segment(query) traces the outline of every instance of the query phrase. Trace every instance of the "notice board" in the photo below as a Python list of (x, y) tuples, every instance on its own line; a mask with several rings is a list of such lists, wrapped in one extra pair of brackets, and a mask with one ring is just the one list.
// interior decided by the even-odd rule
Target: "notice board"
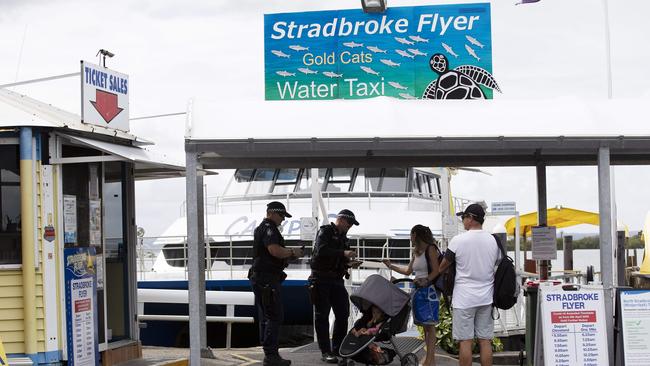
[(636, 366), (647, 365), (650, 361), (650, 290), (633, 289), (635, 290), (620, 290), (620, 307), (621, 325), (623, 336), (623, 352), (626, 366)]
[(580, 286), (566, 291), (561, 285), (544, 285), (539, 287), (539, 295), (537, 325), (536, 344), (542, 346), (540, 352), (536, 350), (535, 365), (558, 366), (583, 365), (598, 366), (607, 365), (609, 361), (603, 290), (602, 286)]
[(96, 267), (96, 257), (95, 248), (91, 247), (64, 248), (65, 269), (67, 352), (68, 366), (86, 366), (99, 365), (98, 333), (97, 290)]

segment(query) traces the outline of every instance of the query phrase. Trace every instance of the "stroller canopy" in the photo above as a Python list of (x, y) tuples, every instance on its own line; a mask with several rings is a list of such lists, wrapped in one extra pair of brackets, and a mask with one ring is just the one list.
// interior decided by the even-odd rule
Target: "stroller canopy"
[(384, 313), (391, 317), (396, 316), (400, 311), (410, 300), (410, 295), (403, 291), (396, 285), (378, 274), (373, 274), (366, 279), (350, 298), (353, 304), (363, 312), (368, 311), (373, 304), (381, 309)]

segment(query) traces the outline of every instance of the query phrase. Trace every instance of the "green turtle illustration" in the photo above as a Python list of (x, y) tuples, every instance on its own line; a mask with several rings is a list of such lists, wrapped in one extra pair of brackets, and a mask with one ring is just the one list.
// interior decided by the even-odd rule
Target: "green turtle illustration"
[(468, 65), (462, 65), (450, 70), (448, 60), (443, 54), (437, 53), (430, 58), (429, 64), (432, 70), (440, 76), (431, 82), (424, 91), (422, 98), (425, 99), (486, 99), (485, 94), (479, 85), (501, 92), (495, 79), (487, 70), (476, 66)]

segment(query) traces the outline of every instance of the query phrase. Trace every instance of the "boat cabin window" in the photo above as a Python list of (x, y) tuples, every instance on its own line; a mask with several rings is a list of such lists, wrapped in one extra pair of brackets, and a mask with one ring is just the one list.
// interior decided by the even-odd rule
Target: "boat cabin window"
[(227, 186), (225, 190), (224, 195), (231, 196), (240, 196), (245, 195), (249, 184), (252, 180), (254, 171), (254, 169), (237, 169), (234, 174), (231, 180)]
[(380, 185), (382, 170), (382, 168), (365, 168), (365, 192), (376, 192), (380, 190)]
[(423, 194), (427, 196), (436, 196), (440, 194), (439, 179), (435, 176), (430, 175), (425, 173), (416, 171), (414, 178), (414, 192), (418, 192)]
[(250, 195), (268, 194), (271, 189), (273, 181), (276, 175), (276, 169), (256, 169), (254, 175), (253, 179), (249, 186), (248, 190), (245, 194)]
[(328, 169), (327, 174), (327, 180), (325, 186), (323, 190), (330, 192), (349, 192), (353, 181), (354, 175), (356, 169), (350, 168), (334, 168), (332, 169)]
[(400, 168), (384, 168), (383, 180), (381, 185), (380, 190), (384, 192), (407, 192), (407, 170)]
[(431, 189), (429, 180), (427, 176), (423, 174), (417, 173), (416, 174), (416, 182), (420, 193), (429, 194), (431, 193)]
[[(322, 191), (329, 192), (407, 192), (408, 168), (320, 168), (319, 173), (319, 182)], [(225, 192), (224, 196), (260, 195), (273, 194), (302, 193), (310, 191), (311, 183), (311, 169), (305, 168), (293, 168), (291, 169), (237, 169)], [(419, 187), (423, 184), (428, 186), (427, 194), (434, 191), (429, 175), (423, 174), (421, 178), (422, 182), (416, 181), (417, 190), (423, 191)]]
[(254, 174), (254, 169), (239, 169), (235, 171), (234, 177), (237, 183), (248, 182), (252, 181), (253, 172)]
[(302, 169), (280, 169), (279, 171), (273, 187), (273, 194), (284, 194), (294, 192), (295, 187), (298, 179), (300, 178), (300, 174), (302, 173)]
[[(302, 169), (302, 174), (299, 181), (298, 185), (296, 188), (295, 192), (310, 192), (311, 182), (311, 169)], [(327, 169), (319, 169), (319, 183), (322, 187), (323, 180), (324, 181)]]
[(407, 192), (407, 169), (401, 168), (363, 168), (359, 170), (354, 183), (354, 191), (373, 192)]

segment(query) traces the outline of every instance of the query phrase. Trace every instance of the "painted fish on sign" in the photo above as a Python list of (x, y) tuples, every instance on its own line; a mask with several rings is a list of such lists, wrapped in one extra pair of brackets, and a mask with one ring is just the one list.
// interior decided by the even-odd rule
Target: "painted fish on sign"
[[(267, 100), (349, 99), (389, 96), (402, 99), (491, 99), (494, 90), (500, 91), (492, 75), (492, 52), (490, 3), (464, 4), (389, 8), (384, 14), (365, 14), (356, 9), (349, 10), (270, 14), (264, 15), (265, 43), (265, 95)], [(379, 77), (401, 86), (385, 88)], [(467, 50), (463, 54), (453, 50)], [(403, 90), (413, 91), (406, 94)]]

